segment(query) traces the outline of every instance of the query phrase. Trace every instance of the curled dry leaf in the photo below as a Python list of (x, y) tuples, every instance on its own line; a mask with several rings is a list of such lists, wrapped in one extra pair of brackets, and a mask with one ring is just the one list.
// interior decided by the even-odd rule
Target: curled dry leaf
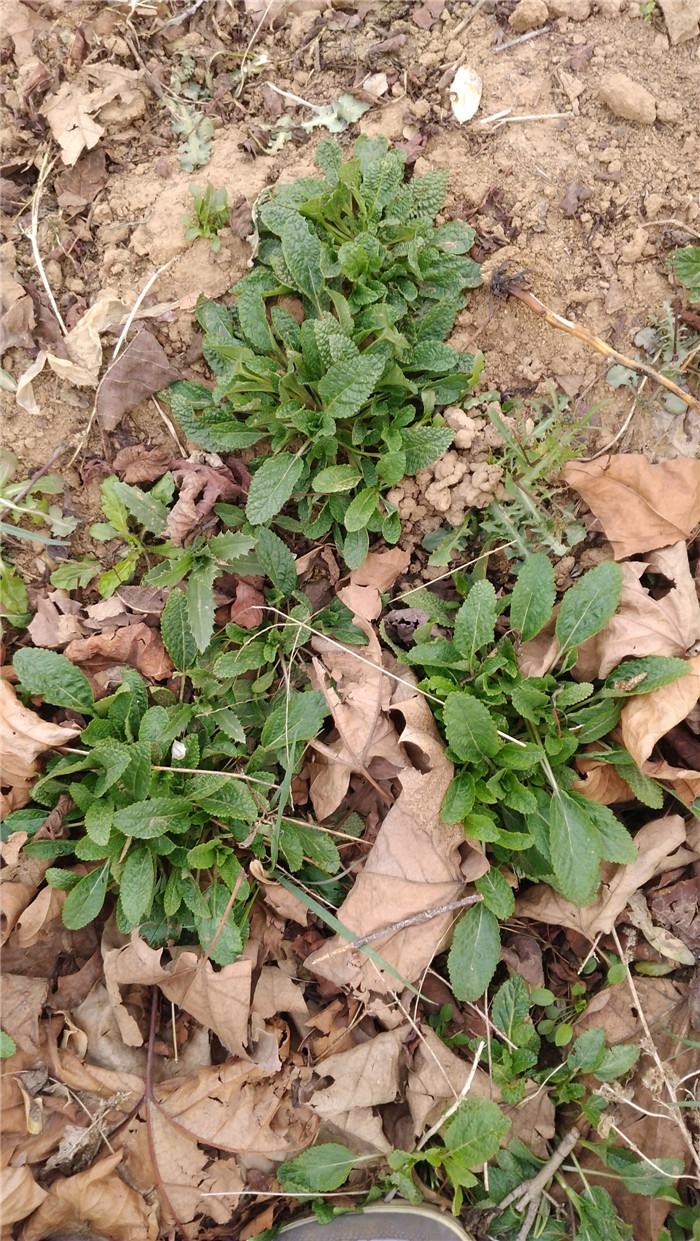
[(109, 178), (106, 168), (106, 158), (104, 150), (96, 148), (85, 153), (72, 168), (66, 170), (56, 180), (55, 186), (58, 204), (71, 215), (85, 206), (92, 203), (97, 193), (107, 185)]
[[(571, 785), (573, 790), (592, 800), (604, 805), (629, 802), (635, 799), (634, 792), (612, 764), (601, 760), (589, 759), (584, 754), (576, 757), (575, 765), (582, 778)], [(597, 748), (591, 745), (591, 749)]]
[[(395, 705), (393, 711), (404, 716), (404, 727), (399, 736), (400, 746), (421, 766), (406, 765), (397, 777), (402, 791), (382, 824), (365, 865), (336, 916), (358, 938), (389, 924), (459, 898), (464, 888), (459, 851), (465, 840), (460, 826), (448, 826), (441, 821), (440, 808), (453, 774), (453, 765), (447, 759), (430, 710), (424, 699), (417, 695)], [(377, 939), (371, 946), (410, 983), (420, 976), (446, 939), (454, 918), (448, 913)], [(363, 992), (376, 991), (383, 993), (396, 988), (396, 979), (381, 970), (357, 949), (349, 949), (345, 940), (336, 935), (306, 960), (307, 968), (340, 986)]]
[(598, 934), (609, 934), (626, 905), (630, 896), (652, 878), (660, 864), (685, 842), (686, 836), (685, 822), (680, 815), (670, 815), (649, 822), (636, 833), (635, 840), (639, 855), (635, 862), (625, 865), (615, 865), (603, 862), (601, 869), (603, 881), (595, 901), (585, 908), (575, 906), (545, 884), (540, 884), (516, 900), (516, 915), (553, 925), (565, 926), (580, 932), (592, 942)]
[(28, 1166), (18, 1167), (10, 1166), (3, 1171), (3, 1222), (6, 1227), (25, 1218), (38, 1208), (46, 1197), (46, 1192), (35, 1181)]
[(684, 720), (695, 707), (700, 696), (700, 655), (688, 661), (689, 669), (688, 675), (649, 694), (632, 697), (624, 706), (620, 718), (622, 741), (644, 774), (671, 783), (682, 800), (689, 804), (700, 794), (700, 770), (674, 767), (662, 758), (654, 759), (651, 755), (658, 741)]
[(154, 482), (160, 479), (168, 469), (171, 457), (164, 449), (157, 447), (150, 449), (139, 443), (125, 447), (118, 452), (113, 461), (113, 469), (119, 474), (123, 481), (129, 484), (134, 484), (142, 482)]
[(180, 491), (178, 500), (170, 512), (164, 533), (178, 546), (182, 546), (186, 538), (211, 512), (218, 500), (233, 501), (246, 495), (250, 477), (244, 467), (240, 471), (240, 479), (236, 478), (229, 467), (215, 467), (187, 460), (172, 462), (174, 476)]
[(262, 584), (262, 579), (258, 577), (242, 577), (236, 576), (236, 592), (234, 601), (231, 605), (229, 616), (230, 621), (237, 624), (246, 629), (253, 629), (262, 624), (264, 617), (265, 596), (261, 588)]
[(90, 1226), (95, 1233), (112, 1241), (157, 1241), (158, 1225), (154, 1208), (147, 1205), (145, 1198), (119, 1177), (116, 1170), (122, 1159), (122, 1152), (118, 1151), (93, 1165), (86, 1171), (67, 1178), (59, 1177), (52, 1184), (48, 1194), (23, 1229), (21, 1241), (39, 1241), (43, 1238), (51, 1237), (73, 1227), (79, 1222)]
[(26, 804), (29, 799), (29, 791), (37, 773), (37, 759), (40, 754), (49, 749), (67, 744), (81, 732), (80, 727), (72, 725), (56, 725), (44, 720), (19, 701), (13, 688), (6, 680), (0, 679), (0, 744), (3, 756), (3, 767), (2, 780), (3, 788), (16, 788), (15, 807)]
[(142, 328), (108, 369), (100, 382), (96, 402), (96, 410), (99, 423), (106, 431), (114, 431), (125, 414), (129, 413), (143, 400), (165, 388), (178, 379), (178, 373), (172, 365), (164, 349), (157, 340), (146, 328)]
[(164, 680), (173, 674), (173, 664), (166, 652), (159, 632), (141, 622), (118, 629), (112, 633), (96, 634), (89, 638), (72, 642), (65, 648), (64, 654), (73, 662), (93, 674), (106, 669), (122, 665), (134, 667), (146, 677), (156, 681)]
[(74, 604), (65, 591), (53, 591), (47, 596), (41, 595), (38, 600), (35, 614), (27, 629), (34, 645), (56, 650), (60, 650), (70, 642), (82, 638), (84, 633), (77, 615), (80, 610), (80, 604)]
[(600, 521), (618, 560), (667, 546), (687, 538), (700, 520), (700, 460), (680, 459), (653, 464), (640, 454), (621, 454), (616, 456), (604, 456), (593, 462), (571, 462), (563, 472), (567, 483), (580, 494)]
[(123, 1004), (121, 989), (132, 984), (158, 985), (165, 996), (216, 1034), (224, 1045), (235, 1055), (245, 1056), (250, 998), (251, 961), (243, 958), (215, 972), (210, 962), (201, 960), (201, 954), (191, 950), (174, 950), (171, 962), (165, 966), (161, 965), (162, 949), (152, 949), (134, 932), (130, 943), (120, 948), (103, 947), (105, 979), (110, 998), (122, 1037), (127, 1045), (138, 1047), (144, 1043), (139, 1026)]
[(19, 1049), (32, 1053), (37, 1053), (39, 1045), (39, 1020), (42, 1008), (48, 994), (49, 980), (44, 978), (29, 978), (22, 975), (3, 973), (3, 1005), (2, 1022), (3, 1028), (14, 1040)]

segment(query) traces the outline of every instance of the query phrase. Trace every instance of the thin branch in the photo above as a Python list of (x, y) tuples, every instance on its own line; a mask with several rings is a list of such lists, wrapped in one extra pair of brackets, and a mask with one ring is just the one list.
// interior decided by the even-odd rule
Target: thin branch
[(38, 247), (38, 234), (39, 208), (45, 185), (46, 179), (54, 161), (50, 160), (48, 150), (43, 158), (35, 191), (32, 199), (31, 212), (31, 226), (28, 234), (35, 263), (49, 300), (52, 309), (57, 320), (63, 336), (68, 335), (68, 330), (62, 317), (46, 274)]
[(470, 906), (480, 902), (484, 899), (479, 893), (423, 911), (407, 918), (393, 923), (343, 945), (324, 955), (316, 958), (317, 963), (331, 957), (340, 951), (359, 948), (375, 940), (414, 925), (421, 925), (440, 915)]
[(562, 1139), (557, 1149), (551, 1157), (533, 1177), (523, 1182), (497, 1204), (500, 1212), (513, 1203), (518, 1210), (524, 1209), (525, 1205), (534, 1201), (538, 1204), (544, 1190), (560, 1166), (575, 1147), (580, 1138), (580, 1131), (574, 1125)]
[(13, 506), (7, 507), (0, 512), (0, 520), (3, 520), (10, 512), (12, 508), (28, 494), (36, 482), (47, 473), (51, 466), (62, 454), (66, 449), (68, 445), (62, 442), (56, 449), (48, 460), (38, 470), (34, 472), (25, 485), (17, 494), (13, 499)]
[(583, 326), (567, 319), (552, 311), (532, 293), (512, 281), (505, 286), (505, 292), (522, 302), (550, 325), (571, 335), (587, 344), (603, 356), (629, 369), (642, 372), (678, 397), (687, 405), (700, 413), (700, 403), (689, 393), (648, 364), (637, 359), (630, 358), (616, 350)]

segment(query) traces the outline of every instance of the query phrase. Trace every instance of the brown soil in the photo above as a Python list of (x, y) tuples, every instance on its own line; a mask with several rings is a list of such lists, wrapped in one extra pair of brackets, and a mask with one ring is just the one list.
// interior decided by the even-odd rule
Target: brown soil
[[(423, 146), (414, 170), (449, 168), (452, 180), (446, 214), (467, 219), (477, 230), (476, 256), (484, 261), (485, 283), (460, 316), (451, 344), (486, 354), (482, 388), (537, 397), (546, 394), (548, 380), (569, 396), (576, 417), (602, 401), (589, 434), (592, 452), (607, 443), (629, 411), (632, 393), (604, 385), (607, 363), (584, 344), (544, 324), (522, 304), (494, 299), (489, 287), (492, 271), (506, 261), (511, 272), (527, 271), (530, 286), (551, 309), (580, 321), (624, 353), (634, 352), (634, 334), (675, 295), (665, 262), (670, 249), (698, 238), (700, 227), (700, 63), (697, 37), (671, 46), (659, 5), (647, 20), (629, 0), (553, 0), (547, 32), (499, 51), (513, 36), (513, 0), (472, 4), (431, 1), (434, 18), (428, 30), (417, 24), (428, 9), (400, 0), (329, 5), (311, 0), (271, 5), (267, 25), (250, 41), (265, 5), (206, 1), (180, 24), (175, 3), (162, 15), (152, 6), (5, 0), (3, 131), (8, 189), (1, 256), (8, 279), (35, 290), (36, 309), (47, 306), (25, 233), (37, 167), (51, 139), (41, 106), (64, 81), (90, 84), (89, 70), (105, 62), (135, 72), (138, 91), (131, 103), (110, 103), (99, 116), (108, 175), (106, 185), (82, 211), (58, 207), (54, 184), (65, 168), (57, 157), (39, 205), (38, 243), (52, 290), (69, 325), (105, 291), (132, 303), (154, 272), (168, 263), (146, 296), (145, 305), (170, 303), (153, 327), (177, 369), (194, 378), (203, 373), (193, 310), (198, 295), (223, 296), (248, 265), (250, 245), (227, 229), (217, 255), (204, 239), (186, 243), (181, 217), (191, 211), (190, 184), (225, 186), (230, 204), (252, 202), (264, 187), (314, 171), (313, 150), (326, 130), (297, 131), (276, 156), (257, 154), (270, 122), (268, 82), (319, 104), (359, 87), (369, 73), (386, 72), (390, 89), (340, 140), (349, 144), (357, 130)], [(112, 440), (95, 428), (82, 443), (94, 401), (91, 389), (72, 387), (47, 369), (34, 383), (41, 414), (32, 420), (4, 393), (6, 437), (27, 474), (41, 465), (60, 442), (74, 440), (81, 454), (65, 473), (75, 506), (91, 518), (97, 509), (100, 474), (76, 472), (85, 459), (109, 460), (128, 439), (173, 445), (152, 403), (140, 405)], [(167, 112), (160, 101), (173, 69), (187, 65), (200, 88), (215, 130), (209, 163), (192, 173), (182, 172)], [(689, 413), (683, 425), (659, 408), (642, 406), (620, 446), (642, 450), (652, 458), (697, 450), (697, 416)], [(612, 73), (625, 73), (655, 97), (656, 123), (620, 119), (599, 97)], [(477, 117), (460, 127), (451, 114), (448, 90), (452, 67), (460, 59), (483, 77), (483, 95)], [(22, 346), (4, 350), (2, 365), (17, 379), (45, 340), (40, 331)], [(239, 93), (233, 73), (246, 46), (268, 57), (262, 73), (250, 75)], [(509, 108), (511, 116), (564, 114), (492, 127), (480, 119)], [(406, 36), (399, 49), (385, 52), (376, 46), (394, 35)], [(289, 104), (299, 122), (311, 114)]]

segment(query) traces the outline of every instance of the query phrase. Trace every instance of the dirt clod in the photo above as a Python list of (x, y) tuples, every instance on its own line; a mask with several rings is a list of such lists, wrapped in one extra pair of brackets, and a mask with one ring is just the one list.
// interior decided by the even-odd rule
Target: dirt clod
[(610, 73), (603, 78), (600, 88), (600, 97), (616, 116), (643, 124), (653, 124), (656, 119), (656, 106), (655, 99), (646, 88), (623, 73)]

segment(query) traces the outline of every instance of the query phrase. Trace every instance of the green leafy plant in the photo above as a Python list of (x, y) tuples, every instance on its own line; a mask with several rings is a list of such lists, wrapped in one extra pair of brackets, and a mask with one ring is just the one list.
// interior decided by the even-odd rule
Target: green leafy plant
[(210, 240), (212, 251), (218, 252), (220, 245), (219, 231), (229, 225), (229, 212), (226, 188), (215, 189), (209, 181), (204, 191), (197, 185), (190, 186), (189, 191), (193, 199), (194, 217), (183, 216), (183, 223), (186, 227), (185, 240), (191, 240), (200, 237)]
[(352, 159), (344, 163), (338, 143), (325, 139), (316, 152), (325, 178), (302, 178), (278, 189), (257, 211), (259, 243), (254, 269), (235, 286), (236, 304), (232, 310), (203, 300), (198, 308), (205, 358), (217, 375), (215, 391), (183, 381), (168, 390), (173, 412), (188, 437), (215, 452), (264, 445), (269, 453), (256, 458), (245, 514), (253, 526), (267, 525), (294, 496), (304, 536), (316, 540), (331, 530), (348, 566), (361, 564), (372, 532), (395, 544), (400, 534), (398, 512), (383, 496), (388, 488), (436, 460), (449, 446), (454, 436), (436, 410), (462, 399), (479, 377), (483, 359), (458, 352), (443, 343), (464, 303), (464, 291), (480, 284), (479, 265), (467, 257), (475, 233), (458, 220), (435, 227), (434, 220), (444, 200), (447, 175), (435, 172), (405, 182), (404, 155), (380, 139), (359, 138)]
[(689, 300), (691, 304), (700, 303), (700, 246), (687, 246), (675, 251), (671, 260), (672, 268), (677, 279), (689, 292)]
[[(235, 960), (243, 948), (250, 891), (238, 855), (241, 848), (276, 865), (280, 854), (291, 872), (300, 874), (309, 890), (340, 870), (340, 858), (331, 834), (285, 815), (292, 781), (307, 743), (321, 731), (328, 710), (321, 692), (310, 690), (299, 655), (312, 609), (300, 593), (285, 618), (254, 636), (234, 624), (201, 654), (189, 620), (192, 579), (186, 592), (172, 590), (161, 618), (162, 638), (191, 700), (162, 687), (149, 688), (135, 669), (123, 668), (116, 692), (96, 702), (85, 674), (60, 653), (27, 647), (14, 655), (20, 692), (81, 714), (88, 722), (71, 754), (52, 760), (33, 790), (33, 806), (9, 815), (3, 823), (3, 835), (23, 827), (32, 837), (50, 808), (66, 793), (75, 807), (66, 814), (66, 839), (28, 841), (27, 853), (57, 862), (46, 872), (49, 885), (69, 891), (62, 913), (65, 925), (74, 930), (97, 918), (109, 893), (117, 897), (117, 922), (124, 934), (136, 927), (150, 944), (199, 941), (218, 965)], [(351, 643), (367, 642), (348, 609), (338, 601), (314, 616), (314, 627)], [(88, 864), (89, 872), (81, 876), (74, 864)]]
[[(441, 809), (444, 823), (462, 823), (466, 836), (488, 845), (492, 869), (475, 883), (484, 900), (468, 909), (457, 924), (448, 963), (453, 992), (459, 1000), (478, 1000), (494, 973), (500, 954), (499, 921), (512, 915), (515, 897), (499, 866), (507, 865), (522, 879), (545, 882), (579, 907), (593, 902), (599, 884), (601, 859), (627, 864), (637, 857), (632, 836), (611, 810), (570, 789), (577, 775), (572, 762), (580, 746), (605, 737), (616, 725), (624, 699), (685, 676), (689, 667), (681, 659), (649, 658), (624, 662), (599, 686), (573, 680), (569, 674), (577, 659), (577, 648), (600, 631), (615, 612), (622, 588), (622, 572), (615, 562), (602, 562), (566, 591), (555, 614), (555, 572), (546, 554), (537, 552), (522, 563), (512, 594), (500, 601), (488, 580), (465, 581), (466, 597), (453, 619), (452, 637), (418, 642), (408, 651), (393, 647), (401, 661), (423, 669), (422, 689), (432, 698), (456, 772)], [(549, 672), (528, 678), (520, 672), (511, 633), (528, 642), (549, 625), (553, 628)], [(628, 754), (611, 745), (601, 751), (612, 763), (620, 760), (639, 800), (659, 809), (664, 789), (639, 771)], [(497, 622), (505, 634), (496, 639)]]
[[(65, 538), (78, 526), (78, 518), (65, 515), (60, 505), (52, 498), (62, 495), (65, 482), (56, 474), (46, 474), (32, 484), (29, 480), (12, 482), (18, 467), (17, 456), (4, 447), (0, 451), (0, 531), (5, 542), (8, 537), (53, 546), (65, 544)], [(31, 617), (25, 584), (10, 560), (5, 556), (0, 559), (0, 615), (11, 624), (19, 627), (27, 624)], [(37, 530), (36, 526), (48, 527), (50, 534)], [(30, 524), (19, 525), (23, 521)]]

